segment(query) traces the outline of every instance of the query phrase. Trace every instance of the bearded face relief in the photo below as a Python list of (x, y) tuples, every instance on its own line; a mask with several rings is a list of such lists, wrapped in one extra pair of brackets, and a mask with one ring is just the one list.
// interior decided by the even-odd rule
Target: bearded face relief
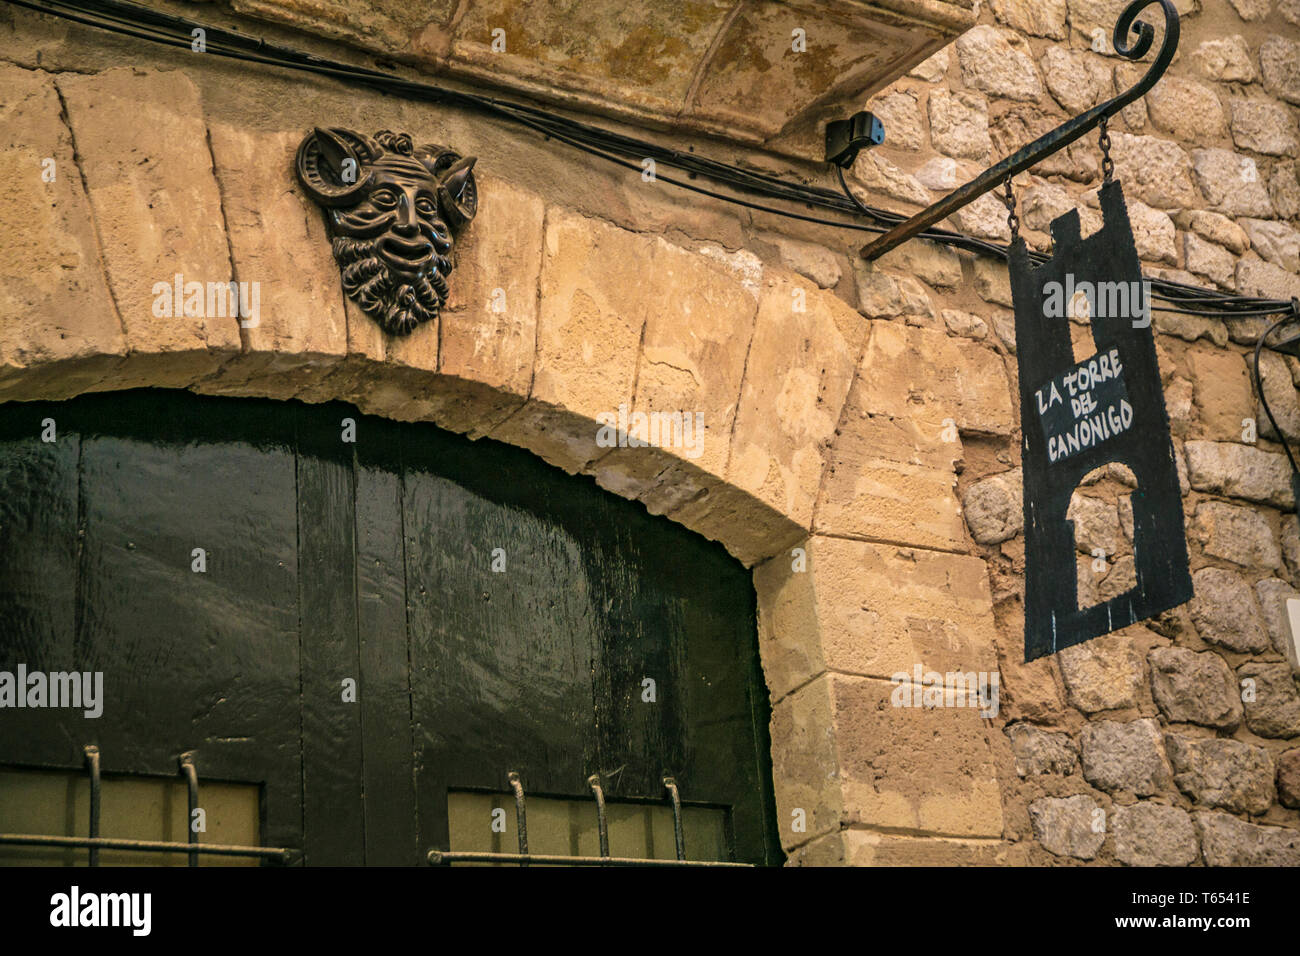
[(404, 335), (439, 315), (448, 297), (448, 276), (452, 269), (453, 230), (465, 226), (477, 211), (477, 194), (472, 169), (475, 159), (436, 145), (415, 146), (409, 135), (382, 131), (371, 137), (343, 128), (316, 129), (300, 144), (296, 165), (298, 178), (310, 196), (326, 209), (334, 256), (340, 268), (345, 293), (389, 334)]

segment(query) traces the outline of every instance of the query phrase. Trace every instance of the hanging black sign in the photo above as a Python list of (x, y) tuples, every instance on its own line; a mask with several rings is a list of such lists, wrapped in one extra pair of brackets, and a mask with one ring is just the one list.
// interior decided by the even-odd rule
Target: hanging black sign
[[(1052, 222), (1053, 257), (1034, 267), (1022, 238), (1013, 241), (1009, 263), (1015, 313), (1021, 408), (1026, 553), (1025, 658), (1026, 662), (1118, 629), (1189, 600), (1192, 596), (1180, 488), (1150, 322), (1149, 291), (1143, 280), (1120, 184), (1109, 180), (1099, 190), (1104, 227), (1083, 240), (1078, 212), (1074, 209)], [(1089, 472), (1114, 461), (1128, 466), (1139, 484), (1131, 496), (1136, 585), (1128, 591), (1093, 607), (1079, 608), (1073, 523), (1065, 518), (1074, 489)], [(1082, 362), (1074, 361), (1068, 315), (1087, 311), (1096, 353)]]

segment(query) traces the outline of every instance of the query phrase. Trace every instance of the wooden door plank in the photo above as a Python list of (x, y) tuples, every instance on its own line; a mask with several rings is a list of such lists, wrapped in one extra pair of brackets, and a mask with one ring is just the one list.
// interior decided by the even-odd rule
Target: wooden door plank
[(357, 444), (356, 501), (358, 635), (361, 669), (366, 861), (368, 865), (422, 865), (417, 836), (409, 645), (406, 623), (406, 571), (402, 522), (402, 489), (399, 425), (368, 417), (360, 420), (360, 439)]
[[(304, 856), (307, 865), (358, 865), (365, 861), (361, 696), (364, 692), (357, 640), (356, 569), (353, 446), (343, 441), (343, 420), (360, 418), (354, 410), (338, 404), (319, 408), (298, 407), (297, 434), (298, 569), (302, 674), (302, 752), (303, 756)], [(345, 681), (353, 681), (352, 700), (345, 700)]]
[[(0, 670), (15, 674), (20, 663), (30, 671), (65, 671), (81, 669), (75, 651), (78, 537), (78, 472), (80, 437), (71, 418), (55, 402), (6, 405), (0, 412)], [(83, 739), (83, 712), (17, 709), (4, 711), (4, 733), (0, 735), (0, 761), (24, 764), (75, 766), (81, 759), (79, 740)], [(55, 441), (42, 441), (42, 433)]]
[[(582, 577), (576, 540), (518, 504), (554, 487), (551, 471), (524, 452), (484, 440), (474, 443), (425, 426), (410, 426), (404, 437), (406, 527), (422, 845), (447, 847), (447, 788), (507, 789), (507, 772), (518, 771), (528, 792), (585, 796), (585, 777), (595, 762), (591, 675), (595, 651), (594, 622), (599, 612)], [(493, 571), (494, 552), (505, 569)]]
[[(66, 407), (83, 435), (80, 479), (84, 536), (78, 572), (79, 616), (77, 641), (86, 668), (104, 672), (104, 715), (83, 728), (101, 748), (102, 770), (177, 776), (177, 755), (193, 750), (201, 782), (214, 779), (263, 783), (265, 788), (264, 841), (294, 847), (300, 841), (301, 793), (296, 713), (298, 663), (293, 456), (290, 423), (276, 407), (172, 393), (134, 392), (80, 399)], [(203, 549), (203, 564), (196, 563), (195, 549)]]

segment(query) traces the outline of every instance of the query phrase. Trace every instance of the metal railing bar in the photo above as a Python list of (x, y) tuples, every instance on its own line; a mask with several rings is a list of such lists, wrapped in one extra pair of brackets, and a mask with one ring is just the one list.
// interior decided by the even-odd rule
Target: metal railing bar
[(674, 832), (677, 860), (685, 861), (685, 849), (681, 799), (675, 778), (671, 776), (665, 776), (662, 781), (670, 796), (674, 819)]
[(100, 849), (110, 849), (146, 852), (168, 852), (194, 854), (203, 853), (221, 856), (236, 856), (259, 857), (288, 861), (294, 852), (286, 848), (217, 844), (194, 844), (187, 842), (161, 841), (95, 837), (71, 837), (50, 835), (2, 833), (0, 837), (0, 845), (54, 846), (59, 847), (89, 847), (93, 853)]
[(433, 849), (428, 852), (427, 860), (430, 865), (447, 865), (460, 862), (473, 863), (529, 863), (544, 865), (651, 867), (691, 867), (754, 868), (754, 864), (719, 861), (697, 861), (615, 857), (606, 856), (592, 857), (537, 854), (509, 854), (473, 851), (445, 851)]
[[(188, 752), (181, 755), (179, 759), (180, 770), (186, 779), (188, 795), (187, 834), (188, 844), (198, 845), (198, 834), (195, 828), (195, 812), (199, 805), (197, 772), (192, 753)], [(188, 866), (196, 868), (199, 864), (199, 856), (196, 850), (189, 854)]]
[(605, 800), (600, 781), (599, 775), (593, 774), (587, 780), (596, 800), (598, 819), (598, 832), (601, 858), (610, 858), (608, 836), (608, 829)]
[[(99, 838), (101, 807), (101, 789), (100, 756), (99, 748), (95, 745), (85, 745), (84, 750), (85, 759), (90, 781), (90, 796), (88, 832), (90, 838)], [(88, 855), (88, 865), (95, 868), (99, 865), (98, 849), (92, 845)]]
[[(522, 786), (520, 775), (514, 771), (508, 773), (508, 779), (514, 794), (516, 809), (519, 855), (528, 857), (528, 847), (526, 821), (525, 795)], [(527, 866), (526, 861), (520, 866)]]

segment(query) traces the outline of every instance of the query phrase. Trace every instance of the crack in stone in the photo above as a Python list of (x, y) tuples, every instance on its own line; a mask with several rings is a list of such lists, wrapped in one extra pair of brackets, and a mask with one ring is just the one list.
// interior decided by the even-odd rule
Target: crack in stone
[[(54, 90), (60, 105), (60, 118), (68, 134), (72, 150), (73, 162), (79, 175), (96, 242), (96, 251), (99, 258), (100, 271), (109, 300), (121, 328), (124, 349), (127, 355), (132, 351), (124, 317), (116, 298), (106, 256), (104, 250), (104, 243), (94, 205), (68, 110), (66, 100), (58, 82), (51, 77), (50, 84)], [(36, 70), (31, 72), (48, 72)]]
[[(237, 284), (238, 279), (226, 208), (226, 199), (213, 148), (210, 126), (204, 121), (205, 137), (214, 182), (218, 195), (218, 205), (221, 216), (221, 224), (227, 252), (231, 281)], [(243, 327), (240, 317), (242, 303), (235, 303), (234, 316), (238, 331), (241, 345), (241, 352), (251, 352), (251, 331)], [(206, 329), (205, 327), (204, 340), (206, 345)]]

